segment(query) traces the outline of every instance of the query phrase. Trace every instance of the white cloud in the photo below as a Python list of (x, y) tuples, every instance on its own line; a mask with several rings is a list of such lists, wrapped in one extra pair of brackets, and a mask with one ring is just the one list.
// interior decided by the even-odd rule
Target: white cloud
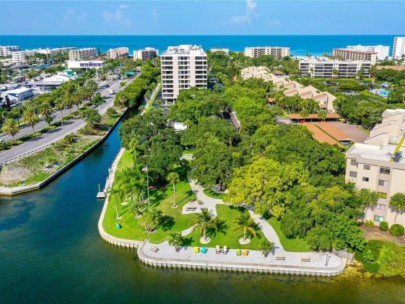
[(129, 8), (129, 6), (128, 5), (120, 4), (115, 11), (104, 11), (103, 16), (103, 18), (106, 22), (111, 23), (119, 23), (127, 25), (131, 25), (131, 19), (126, 16), (125, 15), (125, 10)]
[(253, 18), (257, 16), (256, 10), (257, 6), (257, 3), (252, 0), (246, 0), (246, 8), (244, 14), (240, 15), (233, 16), (230, 20), (229, 23), (235, 25), (244, 25), (249, 24), (252, 20)]
[(74, 22), (78, 23), (82, 23), (86, 21), (87, 17), (87, 13), (85, 12), (78, 12), (75, 10), (71, 8), (65, 13), (63, 21), (64, 20), (65, 23)]
[(157, 10), (152, 10), (151, 12), (151, 16), (154, 21), (157, 21), (159, 17), (159, 14)]

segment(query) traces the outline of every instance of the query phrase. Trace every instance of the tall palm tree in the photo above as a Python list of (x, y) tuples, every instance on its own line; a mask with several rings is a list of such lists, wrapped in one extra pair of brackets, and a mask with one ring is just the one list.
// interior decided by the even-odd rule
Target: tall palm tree
[(239, 217), (235, 220), (235, 225), (236, 223), (238, 227), (234, 230), (242, 230), (243, 232), (243, 241), (247, 241), (248, 236), (256, 236), (256, 232), (258, 228), (257, 224), (256, 224), (252, 218), (251, 218), (249, 213), (245, 212)]
[(176, 206), (176, 183), (178, 183), (180, 178), (178, 173), (174, 172), (170, 172), (167, 177), (167, 181), (171, 183), (173, 186), (174, 195), (174, 199), (172, 207), (175, 208)]
[(177, 253), (179, 251), (184, 242), (184, 239), (181, 233), (172, 233), (169, 235), (169, 239), (168, 241), (169, 245), (174, 246)]
[(264, 256), (266, 257), (271, 250), (273, 249), (274, 245), (274, 243), (270, 242), (266, 239), (263, 239), (259, 244), (259, 248)]
[(8, 118), (4, 123), (2, 128), (2, 132), (6, 133), (12, 136), (14, 141), (14, 139), (15, 135), (18, 134), (19, 130), (19, 126), (15, 120), (11, 118)]
[(39, 122), (39, 119), (37, 115), (33, 109), (32, 108), (28, 108), (24, 111), (23, 116), (23, 118), (24, 122), (31, 126), (33, 130), (33, 132), (35, 132), (35, 128), (34, 130), (35, 125)]
[(197, 217), (195, 221), (194, 222), (193, 231), (200, 229), (202, 239), (205, 243), (209, 243), (210, 239), (207, 237), (207, 233), (209, 230), (214, 231), (218, 230), (217, 224), (217, 220), (216, 222), (212, 215), (207, 208), (203, 208), (201, 213), (197, 215)]
[(48, 104), (42, 103), (39, 107), (39, 113), (44, 119), (48, 124), (49, 125), (50, 125), (53, 119), (52, 114), (53, 114), (53, 110)]

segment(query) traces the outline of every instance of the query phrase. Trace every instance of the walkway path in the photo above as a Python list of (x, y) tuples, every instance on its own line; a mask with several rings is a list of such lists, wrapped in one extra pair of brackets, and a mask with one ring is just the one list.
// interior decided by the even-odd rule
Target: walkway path
[[(203, 192), (204, 189), (194, 181), (192, 179), (189, 183), (193, 192), (196, 196), (198, 201), (202, 202), (202, 204), (197, 206), (199, 207), (196, 211), (192, 212), (182, 212), (185, 213), (192, 213), (201, 212), (201, 208), (207, 208), (215, 217), (217, 216), (216, 205), (219, 204), (224, 204), (222, 200), (220, 199), (215, 199), (208, 196)], [(183, 209), (187, 208), (187, 204), (186, 204)]]

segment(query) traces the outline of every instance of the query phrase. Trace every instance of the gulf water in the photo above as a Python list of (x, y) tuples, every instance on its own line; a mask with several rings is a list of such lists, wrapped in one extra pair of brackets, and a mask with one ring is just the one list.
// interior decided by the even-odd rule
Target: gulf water
[(97, 224), (103, 202), (96, 200), (97, 184), (104, 184), (108, 170), (120, 147), (117, 128), (106, 142), (73, 168), (42, 190), (11, 198), (0, 198), (0, 304), (36, 303), (211, 303), (312, 303), (405, 303), (405, 281), (398, 279), (376, 280), (338, 277), (334, 278), (326, 278), (196, 271), (157, 269), (142, 265), (138, 260), (134, 251), (116, 248), (105, 243), (98, 235)]
[(169, 46), (183, 44), (195, 44), (200, 45), (205, 49), (221, 47), (230, 49), (234, 51), (242, 51), (247, 46), (279, 46), (290, 47), (292, 55), (304, 55), (308, 54), (319, 55), (332, 52), (333, 48), (344, 47), (348, 45), (383, 45), (390, 46), (391, 53), (394, 37), (399, 35), (298, 35), (262, 36), (247, 35), (245, 36), (208, 36), (204, 35), (184, 36), (166, 36), (150, 35), (148, 36), (0, 36), (0, 45), (19, 45), (23, 49), (63, 47), (95, 47), (104, 52), (110, 48), (125, 46), (129, 48), (131, 52), (136, 49), (140, 49), (146, 47), (154, 47), (158, 49), (162, 52)]

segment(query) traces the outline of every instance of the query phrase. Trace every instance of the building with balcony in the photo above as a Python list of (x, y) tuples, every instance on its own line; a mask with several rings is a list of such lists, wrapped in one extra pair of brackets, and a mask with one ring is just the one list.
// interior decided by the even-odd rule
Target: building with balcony
[(124, 56), (126, 57), (129, 53), (129, 51), (128, 47), (118, 47), (120, 48), (110, 49), (108, 50), (106, 54), (108, 59), (116, 59), (120, 58)]
[(174, 103), (178, 95), (181, 90), (188, 89), (192, 87), (207, 88), (207, 56), (201, 46), (191, 45), (170, 46), (161, 56), (162, 97), (163, 100), (167, 103)]
[(147, 48), (139, 50), (135, 50), (133, 56), (134, 60), (140, 60), (145, 61), (150, 60), (154, 58), (159, 56), (159, 52), (157, 49), (149, 47), (147, 47)]
[(333, 56), (346, 61), (358, 61), (356, 60), (365, 61), (369, 61), (373, 64), (376, 64), (378, 55), (377, 53), (373, 51), (368, 51), (356, 50), (345, 48), (346, 49), (339, 48), (335, 48), (337, 49), (333, 49)]
[(382, 122), (374, 127), (364, 144), (356, 143), (346, 152), (346, 181), (355, 183), (357, 189), (367, 189), (377, 192), (379, 198), (377, 203), (374, 207), (368, 206), (365, 211), (365, 220), (373, 220), (375, 224), (385, 221), (391, 225), (397, 223), (405, 225), (405, 213), (400, 213), (395, 209), (390, 207), (390, 198), (395, 194), (399, 192), (405, 193), (405, 160), (403, 157), (405, 154), (405, 145), (404, 141), (405, 131), (405, 109), (384, 110)]
[(11, 60), (13, 64), (19, 64), (26, 63), (26, 52), (22, 51), (11, 52), (12, 59)]
[(302, 76), (318, 77), (323, 78), (355, 78), (359, 72), (362, 72), (363, 76), (368, 77), (370, 76), (370, 69), (373, 64), (369, 61), (351, 61), (333, 60), (329, 58), (325, 57), (316, 57), (312, 58), (301, 58), (299, 61), (299, 67)]
[(276, 47), (267, 46), (263, 47), (246, 47), (244, 51), (244, 54), (246, 57), (257, 58), (264, 55), (271, 55), (278, 59), (285, 57), (290, 55), (290, 48), (288, 47)]
[(383, 60), (389, 57), (389, 51), (390, 47), (388, 46), (379, 45), (371, 46), (356, 45), (354, 46), (347, 46), (346, 49), (349, 50), (357, 51), (362, 52), (370, 52), (377, 53), (377, 59), (379, 60)]
[(12, 55), (12, 52), (15, 52), (20, 50), (20, 47), (18, 46), (12, 46), (6, 45), (8, 46), (0, 46), (0, 57), (7, 57)]
[(103, 61), (98, 60), (95, 60), (91, 61), (68, 61), (67, 63), (68, 69), (97, 69), (101, 68), (105, 66), (105, 62)]
[(91, 60), (95, 59), (97, 56), (97, 52), (96, 48), (84, 48), (80, 49), (76, 49), (69, 51), (69, 61), (74, 61)]
[(401, 59), (404, 54), (405, 56), (405, 37), (395, 37), (394, 40), (393, 48), (393, 52), (392, 57), (395, 59)]

